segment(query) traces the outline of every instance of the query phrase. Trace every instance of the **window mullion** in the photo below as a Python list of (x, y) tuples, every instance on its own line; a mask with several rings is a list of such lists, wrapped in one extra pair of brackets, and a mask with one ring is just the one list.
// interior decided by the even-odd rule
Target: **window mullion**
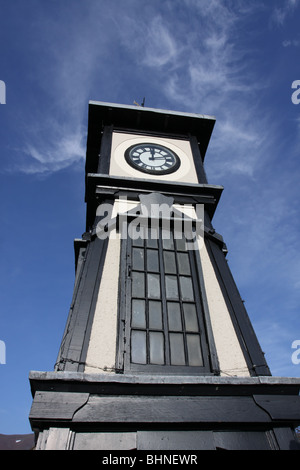
[[(201, 297), (198, 292), (194, 288), (195, 303), (196, 311), (197, 315), (201, 350), (203, 361), (204, 366), (209, 366), (209, 356), (205, 327), (203, 319), (203, 307)], [(193, 250), (188, 253), (189, 257), (191, 270), (191, 274), (195, 282), (198, 277), (198, 273), (196, 272), (195, 265), (195, 256)], [(193, 256), (193, 261), (192, 259)]]
[(162, 231), (163, 230), (159, 226), (158, 247), (159, 260), (160, 268), (161, 290), (162, 312), (163, 329), (165, 345), (165, 364), (170, 365), (170, 354), (169, 337), (169, 333), (167, 313), (166, 289), (165, 282), (165, 275), (163, 255)]
[(125, 280), (125, 312), (124, 325), (121, 325), (124, 331), (124, 342), (123, 347), (125, 354), (125, 367), (129, 367), (131, 360), (131, 328), (132, 306), (132, 279), (131, 275), (132, 263), (132, 243), (127, 242), (125, 246), (126, 246)]
[[(149, 326), (149, 305), (148, 284), (148, 277), (147, 256), (147, 242), (146, 244), (147, 236), (143, 243), (144, 245), (144, 267), (145, 289), (145, 303), (146, 325), (146, 358), (147, 364), (150, 364), (150, 347)], [(147, 231), (147, 229), (145, 226), (144, 230)]]
[[(178, 287), (179, 297), (179, 301), (181, 318), (182, 332), (183, 336), (183, 340), (185, 359), (185, 364), (188, 365), (188, 355), (187, 348), (186, 333), (185, 322), (183, 312), (183, 296), (181, 290), (180, 275), (180, 271), (178, 261), (178, 256), (177, 245), (175, 237), (175, 230), (174, 232), (174, 251), (175, 257), (176, 271)], [(181, 234), (183, 238), (184, 237), (184, 233), (182, 232)]]

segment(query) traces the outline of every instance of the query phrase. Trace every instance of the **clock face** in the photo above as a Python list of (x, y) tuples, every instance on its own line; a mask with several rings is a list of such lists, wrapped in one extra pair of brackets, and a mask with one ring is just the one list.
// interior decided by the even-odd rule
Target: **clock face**
[(126, 161), (134, 168), (144, 173), (162, 175), (168, 174), (176, 171), (180, 165), (180, 160), (177, 154), (168, 148), (159, 144), (151, 143), (141, 143), (129, 147), (125, 152)]

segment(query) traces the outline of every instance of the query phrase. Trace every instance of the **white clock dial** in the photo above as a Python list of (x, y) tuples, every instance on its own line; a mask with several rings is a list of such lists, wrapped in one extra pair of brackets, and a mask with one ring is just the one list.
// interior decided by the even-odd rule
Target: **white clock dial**
[(145, 173), (161, 175), (172, 173), (178, 169), (180, 165), (180, 160), (177, 154), (168, 148), (159, 144), (151, 143), (141, 143), (129, 147), (125, 152), (126, 161), (134, 168)]

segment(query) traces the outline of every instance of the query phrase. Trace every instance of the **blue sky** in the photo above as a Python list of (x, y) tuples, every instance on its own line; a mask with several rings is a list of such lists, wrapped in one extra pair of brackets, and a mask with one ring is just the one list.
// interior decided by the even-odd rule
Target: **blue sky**
[(300, 130), (300, 105), (292, 103), (292, 83), (300, 78), (299, 62), (300, 44), (300, 0), (48, 0), (0, 0), (0, 79), (6, 83), (6, 104), (0, 106), (0, 201), (2, 228), (0, 234), (0, 287), (1, 291), (0, 338), (6, 344), (6, 364), (0, 364), (0, 433), (9, 434), (31, 432), (28, 417), (31, 401), (28, 377), (30, 370), (53, 370), (72, 296), (74, 276), (73, 240), (85, 231), (84, 168), (88, 105), (89, 100), (111, 102), (131, 105), (146, 98), (146, 106), (216, 116), (216, 124), (206, 156), (206, 170), (209, 182), (225, 188), (214, 219), (214, 228), (223, 235), (228, 247), (228, 261), (273, 375), (300, 377), (300, 365), (292, 362), (292, 342), (300, 339), (299, 301), (300, 285), (299, 226)]

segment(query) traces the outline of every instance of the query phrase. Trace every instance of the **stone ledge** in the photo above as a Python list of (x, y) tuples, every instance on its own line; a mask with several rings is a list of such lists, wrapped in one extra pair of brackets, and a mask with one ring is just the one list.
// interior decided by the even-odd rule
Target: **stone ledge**
[(98, 383), (136, 384), (148, 384), (185, 385), (189, 384), (198, 385), (249, 385), (257, 385), (261, 384), (268, 385), (288, 385), (298, 387), (300, 392), (300, 378), (292, 377), (277, 377), (269, 376), (247, 377), (202, 376), (166, 375), (146, 375), (142, 374), (138, 375), (104, 373), (96, 374), (80, 372), (70, 372), (62, 371), (58, 372), (46, 371), (30, 371), (29, 377), (30, 381), (52, 381)]

